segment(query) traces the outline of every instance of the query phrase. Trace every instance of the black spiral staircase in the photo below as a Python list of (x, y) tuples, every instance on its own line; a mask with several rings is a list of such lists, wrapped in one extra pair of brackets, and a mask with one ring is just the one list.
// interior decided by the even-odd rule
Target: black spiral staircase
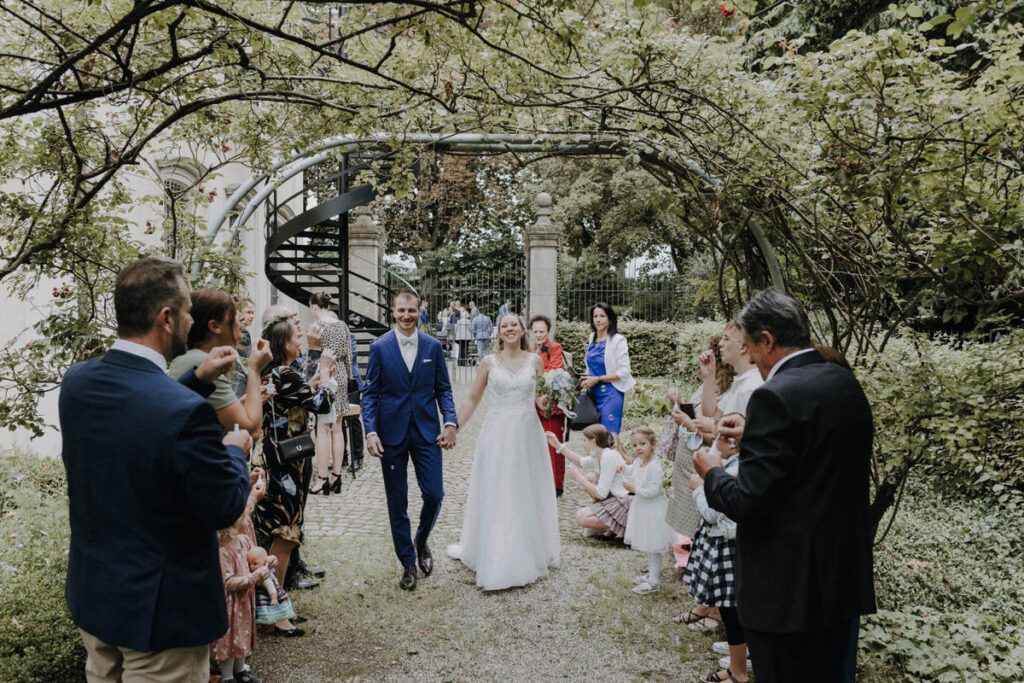
[[(367, 264), (383, 276), (384, 282), (372, 280), (351, 267), (349, 248), (349, 217), (352, 210), (372, 202), (376, 196), (375, 188), (368, 181), (367, 174), (374, 174), (379, 179), (386, 179), (392, 172), (392, 155), (385, 149), (369, 149), (330, 158), (303, 170), (301, 188), (288, 196), (275, 189), (265, 201), (265, 272), (272, 285), (280, 292), (304, 305), (313, 294), (328, 290), (340, 305), (339, 315), (357, 336), (360, 361), (365, 366), (369, 344), (390, 329), (392, 318), (390, 303), (395, 290), (411, 286), (397, 274), (378, 264)], [(361, 311), (352, 310), (355, 301)]]

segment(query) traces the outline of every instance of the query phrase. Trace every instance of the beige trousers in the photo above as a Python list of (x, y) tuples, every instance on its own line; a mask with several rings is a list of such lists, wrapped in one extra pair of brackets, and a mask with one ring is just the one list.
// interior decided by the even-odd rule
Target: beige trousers
[(209, 683), (209, 645), (186, 648), (178, 648), (149, 652), (142, 652), (123, 647), (108, 644), (84, 630), (79, 629), (87, 654), (85, 672), (88, 683)]

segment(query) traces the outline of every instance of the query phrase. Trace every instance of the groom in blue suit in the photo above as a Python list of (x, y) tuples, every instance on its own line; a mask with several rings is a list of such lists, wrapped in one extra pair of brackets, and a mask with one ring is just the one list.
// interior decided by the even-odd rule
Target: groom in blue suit
[[(417, 582), (417, 564), (425, 577), (432, 572), (432, 557), (427, 540), (439, 514), (444, 493), (441, 448), (453, 448), (456, 442), (457, 421), (450, 381), (441, 344), (436, 339), (417, 331), (420, 304), (418, 295), (410, 291), (402, 291), (395, 295), (392, 312), (396, 321), (396, 329), (386, 334), (372, 344), (362, 400), (362, 410), (368, 452), (381, 460), (394, 548), (404, 570), (399, 586), (406, 591), (415, 589)], [(412, 459), (423, 501), (417, 533), (412, 539), (408, 512), (407, 464)], [(443, 419), (443, 429), (439, 421), (439, 410)]]

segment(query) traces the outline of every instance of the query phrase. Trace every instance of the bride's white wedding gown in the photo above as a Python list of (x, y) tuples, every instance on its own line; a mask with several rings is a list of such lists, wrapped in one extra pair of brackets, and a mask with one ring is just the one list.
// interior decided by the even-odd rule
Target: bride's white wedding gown
[(535, 388), (534, 363), (526, 362), (518, 371), (510, 372), (492, 355), (483, 361), (490, 364), (486, 395), (488, 408), (475, 449), (460, 544), (448, 547), (448, 554), (476, 572), (476, 585), (486, 590), (497, 590), (529, 584), (548, 574), (549, 567), (557, 567), (560, 559), (560, 543), (553, 475), (545, 438), (534, 406)]

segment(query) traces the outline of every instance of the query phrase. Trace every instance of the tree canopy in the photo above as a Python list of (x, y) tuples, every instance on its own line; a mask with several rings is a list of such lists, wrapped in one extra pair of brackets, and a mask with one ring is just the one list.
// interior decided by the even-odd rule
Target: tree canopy
[[(3, 5), (0, 59), (0, 206), (0, 284), (21, 293), (45, 276), (65, 282), (38, 334), (44, 341), (8, 347), (0, 357), (3, 422), (35, 426), (33, 397), (59, 379), (60, 368), (94, 351), (110, 332), (106, 300), (115, 270), (140, 252), (167, 249), (135, 237), (126, 219), (137, 177), (151, 174), (142, 162), (162, 156), (202, 156), (207, 178), (232, 161), (265, 170), (272, 161), (327, 135), (385, 133), (398, 141), (408, 131), (515, 133), (549, 139), (599, 138), (616, 147), (624, 162), (605, 169), (593, 164), (570, 183), (558, 211), (596, 245), (618, 254), (690, 239), (715, 262), (714, 280), (723, 309), (733, 308), (756, 289), (781, 280), (820, 315), (819, 336), (842, 349), (876, 347), (902, 325), (951, 330), (999, 330), (1024, 313), (1024, 203), (1022, 9), (1020, 0), (884, 5), (860, 2), (856, 13), (839, 13), (840, 2), (595, 1), (305, 2), (265, 3), (194, 0), (30, 0)], [(214, 264), (204, 277), (235, 283), (242, 263), (183, 235), (169, 243), (181, 259)], [(600, 229), (593, 217), (610, 226), (634, 217), (634, 240)], [(202, 220), (173, 213), (165, 229), (200, 230)], [(385, 187), (408, 199), (417, 180), (404, 173)], [(180, 204), (185, 213), (205, 201), (197, 184)], [(650, 176), (650, 202), (634, 205), (644, 184)], [(612, 205), (596, 212), (585, 201), (590, 195)], [(527, 166), (542, 160), (543, 154), (516, 160)]]

